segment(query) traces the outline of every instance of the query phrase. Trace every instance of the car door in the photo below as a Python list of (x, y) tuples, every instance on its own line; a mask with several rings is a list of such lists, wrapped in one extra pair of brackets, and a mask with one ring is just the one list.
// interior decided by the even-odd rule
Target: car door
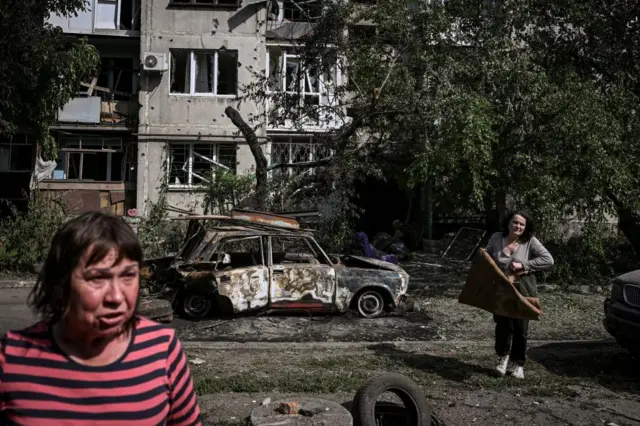
[(306, 236), (269, 236), (269, 243), (270, 307), (275, 308), (308, 309), (321, 310), (334, 308), (336, 285), (336, 274), (333, 266), (324, 254), (314, 248), (314, 244)]
[(266, 307), (269, 299), (269, 272), (265, 262), (266, 258), (262, 236), (245, 236), (243, 237), (233, 237), (222, 240), (212, 259), (216, 264), (214, 275), (217, 285), (220, 300), (229, 302), (234, 313)]

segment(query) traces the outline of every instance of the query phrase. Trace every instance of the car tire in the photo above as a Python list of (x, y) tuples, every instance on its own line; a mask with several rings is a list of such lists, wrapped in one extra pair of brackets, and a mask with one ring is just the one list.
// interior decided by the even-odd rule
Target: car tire
[(352, 414), (354, 421), (354, 426), (376, 426), (377, 422), (375, 413), (377, 401), (382, 394), (386, 392), (391, 392), (400, 398), (406, 411), (407, 419), (407, 425), (416, 426), (431, 426), (431, 408), (428, 403), (424, 394), (414, 381), (405, 376), (393, 373), (386, 373), (371, 379), (362, 386), (357, 392), (354, 398), (352, 406)]
[(210, 296), (201, 292), (196, 291), (187, 293), (182, 297), (182, 312), (189, 317), (195, 319), (200, 319), (206, 317), (209, 313), (213, 305), (213, 302)]
[(379, 291), (372, 289), (362, 291), (357, 297), (355, 301), (355, 305), (358, 313), (361, 317), (370, 319), (371, 318), (376, 318), (383, 314), (385, 310), (385, 301), (383, 296)]

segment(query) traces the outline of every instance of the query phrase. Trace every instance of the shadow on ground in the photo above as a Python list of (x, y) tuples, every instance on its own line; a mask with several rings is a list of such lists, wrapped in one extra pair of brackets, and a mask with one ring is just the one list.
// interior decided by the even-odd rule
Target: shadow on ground
[(401, 350), (391, 345), (383, 344), (370, 346), (367, 348), (371, 350), (378, 356), (383, 356), (401, 362), (408, 367), (421, 370), (427, 373), (435, 374), (441, 378), (457, 382), (464, 382), (475, 374), (489, 375), (493, 375), (493, 369), (475, 364), (466, 362), (453, 357), (449, 357), (426, 354), (418, 354)]
[(554, 375), (595, 381), (604, 387), (616, 392), (628, 392), (640, 395), (640, 362), (632, 358), (630, 354), (613, 342), (565, 342), (561, 343), (552, 343), (532, 348), (527, 352), (530, 359), (534, 361)]

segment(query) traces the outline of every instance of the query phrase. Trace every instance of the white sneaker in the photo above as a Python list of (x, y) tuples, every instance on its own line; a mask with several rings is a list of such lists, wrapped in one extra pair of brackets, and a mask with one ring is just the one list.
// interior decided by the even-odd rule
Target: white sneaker
[(515, 366), (512, 371), (511, 376), (518, 379), (524, 379), (524, 371), (522, 366)]
[(504, 376), (506, 374), (507, 368), (509, 361), (509, 357), (507, 354), (506, 356), (500, 357), (496, 366), (495, 369), (499, 374), (500, 376)]

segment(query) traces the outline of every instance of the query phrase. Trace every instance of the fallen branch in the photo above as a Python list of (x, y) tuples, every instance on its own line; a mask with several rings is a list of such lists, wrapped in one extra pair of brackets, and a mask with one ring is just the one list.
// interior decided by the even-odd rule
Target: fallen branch
[(264, 153), (260, 146), (258, 138), (254, 131), (246, 122), (235, 108), (230, 106), (225, 109), (225, 113), (236, 127), (240, 130), (248, 144), (256, 163), (256, 187), (255, 208), (258, 210), (265, 210), (267, 198), (268, 172), (268, 162)]

